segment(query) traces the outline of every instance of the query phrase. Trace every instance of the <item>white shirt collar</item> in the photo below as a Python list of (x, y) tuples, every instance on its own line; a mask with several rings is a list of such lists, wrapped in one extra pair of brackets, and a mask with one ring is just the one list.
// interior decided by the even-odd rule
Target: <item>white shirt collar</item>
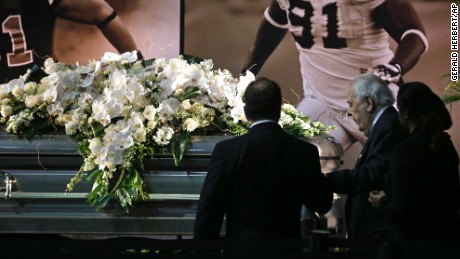
[(270, 123), (277, 123), (276, 121), (268, 119), (263, 119), (265, 120), (260, 120), (253, 123), (250, 127), (251, 128), (254, 126), (259, 125), (257, 124)]
[(386, 106), (385, 106), (379, 109), (379, 110), (374, 118), (372, 123), (371, 128), (369, 131), (370, 133), (372, 129), (379, 119), (385, 110), (389, 108), (392, 105), (388, 105)]

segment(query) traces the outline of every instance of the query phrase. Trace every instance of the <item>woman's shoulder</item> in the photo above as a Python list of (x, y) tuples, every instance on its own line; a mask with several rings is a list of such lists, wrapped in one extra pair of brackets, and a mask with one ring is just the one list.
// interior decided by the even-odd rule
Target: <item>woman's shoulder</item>
[(416, 152), (420, 152), (425, 149), (429, 148), (429, 140), (428, 136), (424, 136), (423, 134), (418, 134), (414, 133), (409, 135), (405, 139), (395, 146), (395, 152), (409, 153)]

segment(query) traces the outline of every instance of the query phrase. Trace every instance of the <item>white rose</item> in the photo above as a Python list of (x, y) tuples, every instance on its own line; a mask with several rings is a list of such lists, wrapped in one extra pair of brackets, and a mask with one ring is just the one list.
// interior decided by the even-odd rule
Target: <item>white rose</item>
[(194, 131), (194, 130), (200, 126), (200, 124), (195, 120), (191, 118), (187, 118), (184, 122), (182, 126), (184, 129), (190, 132)]
[(135, 141), (141, 143), (146, 141), (146, 131), (142, 128), (140, 128), (133, 133), (133, 137)]
[(144, 110), (142, 114), (143, 114), (143, 115), (147, 120), (151, 121), (155, 119), (155, 115), (157, 111), (156, 110), (154, 106), (152, 105), (147, 105)]
[(84, 163), (83, 170), (86, 171), (90, 171), (95, 168), (95, 164), (94, 163), (89, 161), (85, 161)]
[(281, 112), (281, 117), (280, 115), (279, 123), (281, 126), (288, 125), (292, 125), (294, 122), (293, 118), (285, 113), (283, 112)]
[(32, 95), (30, 96), (26, 96), (25, 101), (25, 103), (26, 107), (31, 108), (35, 107), (41, 104), (42, 102), (41, 96), (37, 95)]
[(174, 95), (175, 97), (179, 97), (183, 95), (184, 95), (184, 90), (179, 88), (175, 90)]
[(181, 106), (185, 109), (183, 110), (188, 110), (192, 108), (192, 106), (189, 99), (185, 99), (187, 100), (182, 101)]
[(8, 105), (5, 105), (1, 107), (1, 113), (2, 117), (6, 118), (10, 116), (13, 112), (13, 108), (12, 107)]
[(61, 126), (67, 124), (65, 123), (69, 123), (73, 121), (72, 116), (68, 114), (61, 114), (63, 115), (59, 115), (55, 120), (56, 124)]
[(308, 129), (312, 128), (310, 124), (308, 123), (306, 123), (302, 121), (301, 123), (300, 123), (302, 127), (304, 130), (308, 130)]
[(67, 135), (74, 135), (76, 132), (78, 128), (78, 125), (76, 121), (72, 121), (65, 124), (65, 130)]
[(3, 98), (0, 100), (0, 104), (3, 105), (10, 105), (11, 103), (11, 99), (9, 98)]
[(100, 153), (102, 149), (102, 142), (100, 138), (94, 138), (89, 141), (89, 148), (91, 152), (91, 153), (96, 154)]
[(296, 108), (293, 105), (285, 103), (285, 104), (282, 105), (282, 109), (288, 112), (296, 113), (300, 113), (301, 112), (297, 112)]
[(20, 100), (20, 98), (21, 100), (24, 94), (24, 90), (22, 88), (18, 87), (15, 87), (12, 89), (12, 93), (15, 98)]
[(11, 90), (10, 86), (7, 84), (0, 84), (0, 99), (3, 99), (8, 96)]
[(149, 121), (147, 123), (147, 127), (152, 130), (155, 129), (158, 122), (154, 120)]
[(28, 82), (28, 83), (24, 85), (24, 89), (27, 94), (31, 95), (36, 93), (37, 87), (37, 83), (33, 82)]
[(158, 145), (163, 146), (169, 144), (170, 139), (171, 139), (174, 132), (172, 128), (167, 126), (163, 126), (162, 128), (158, 129), (156, 133), (153, 137), (153, 139)]

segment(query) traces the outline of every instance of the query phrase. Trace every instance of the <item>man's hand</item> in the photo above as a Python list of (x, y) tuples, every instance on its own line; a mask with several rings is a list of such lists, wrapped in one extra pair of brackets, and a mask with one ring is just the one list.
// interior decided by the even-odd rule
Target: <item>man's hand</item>
[(370, 192), (368, 200), (374, 208), (378, 208), (379, 206), (380, 199), (386, 195), (384, 191), (373, 191), (371, 192)]
[(361, 69), (362, 74), (363, 73), (367, 72), (371, 72), (378, 76), (384, 81), (389, 84), (392, 83), (399, 85), (403, 84), (402, 79), (402, 73), (401, 68), (399, 64), (391, 63), (387, 64), (382, 64), (370, 69)]

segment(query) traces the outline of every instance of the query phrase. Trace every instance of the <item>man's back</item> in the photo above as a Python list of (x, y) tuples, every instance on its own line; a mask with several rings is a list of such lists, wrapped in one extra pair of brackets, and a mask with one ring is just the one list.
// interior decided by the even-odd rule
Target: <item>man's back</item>
[(216, 145), (208, 175), (203, 188), (202, 195), (198, 208), (195, 230), (195, 238), (216, 238), (220, 229), (222, 216), (226, 213), (226, 236), (230, 238), (244, 239), (257, 238), (300, 238), (300, 214), (302, 202), (313, 211), (324, 213), (330, 209), (333, 194), (324, 186), (324, 177), (320, 170), (319, 155), (316, 147), (286, 133), (275, 123), (264, 123), (254, 126), (246, 135), (222, 142)]

